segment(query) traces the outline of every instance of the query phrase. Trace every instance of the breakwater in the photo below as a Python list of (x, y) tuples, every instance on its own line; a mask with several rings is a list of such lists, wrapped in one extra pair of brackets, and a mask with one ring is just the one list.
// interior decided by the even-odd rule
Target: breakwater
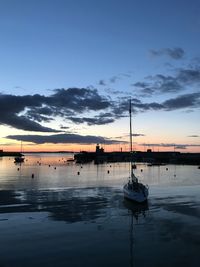
[(13, 157), (19, 157), (23, 156), (23, 154), (19, 152), (6, 152), (0, 151), (0, 157), (6, 156)]
[(200, 165), (200, 153), (192, 153), (170, 152), (154, 152), (150, 151), (144, 152), (140, 151), (130, 152), (106, 152), (102, 151), (90, 152), (83, 151), (74, 155), (74, 158), (77, 163), (85, 163), (94, 161), (95, 164), (99, 164), (107, 162), (128, 162), (131, 160), (135, 162), (144, 162), (156, 164), (160, 164), (164, 163), (169, 164), (177, 164)]

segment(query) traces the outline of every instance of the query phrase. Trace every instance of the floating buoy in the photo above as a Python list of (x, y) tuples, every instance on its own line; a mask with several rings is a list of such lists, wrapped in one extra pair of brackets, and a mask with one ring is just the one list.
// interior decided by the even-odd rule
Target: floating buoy
[(81, 168), (83, 168), (82, 165)]
[(34, 175), (33, 172), (31, 177), (34, 178)]
[(77, 172), (77, 175), (80, 175), (80, 172)]
[(137, 169), (137, 168), (136, 164), (133, 164), (132, 167), (132, 169)]
[(56, 167), (53, 168), (56, 169)]
[(20, 169), (21, 168), (16, 169), (19, 171)]
[(49, 166), (50, 168), (50, 165)]
[(109, 174), (110, 172), (108, 169), (107, 173)]
[(168, 171), (168, 168), (166, 168), (166, 171)]
[(143, 169), (141, 169), (141, 172), (143, 172)]

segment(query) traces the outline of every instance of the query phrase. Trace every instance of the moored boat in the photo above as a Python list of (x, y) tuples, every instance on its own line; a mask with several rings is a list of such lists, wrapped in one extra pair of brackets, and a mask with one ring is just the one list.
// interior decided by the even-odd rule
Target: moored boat
[(130, 106), (129, 110), (130, 120), (130, 151), (131, 155), (130, 166), (130, 175), (128, 181), (129, 182), (125, 184), (123, 188), (124, 196), (126, 199), (140, 203), (142, 203), (146, 201), (148, 197), (149, 193), (149, 190), (148, 185), (145, 185), (139, 182), (137, 177), (134, 175), (133, 171), (134, 167), (132, 166), (136, 165), (132, 163), (132, 119), (131, 114), (132, 116), (131, 99), (130, 101)]
[(19, 156), (15, 157), (14, 162), (15, 163), (20, 163), (24, 162), (25, 159), (22, 154), (22, 140), (21, 142), (21, 153), (20, 151)]
[(24, 162), (24, 158), (22, 157), (15, 157), (14, 163), (20, 163)]

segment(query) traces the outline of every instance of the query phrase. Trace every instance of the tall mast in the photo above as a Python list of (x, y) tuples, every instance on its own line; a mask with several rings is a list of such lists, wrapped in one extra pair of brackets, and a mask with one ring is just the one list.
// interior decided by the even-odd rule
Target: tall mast
[(131, 100), (130, 98), (130, 103), (128, 104), (130, 104), (129, 108), (130, 122), (130, 152), (132, 152), (132, 109), (131, 104)]
[(137, 182), (137, 178), (135, 176), (133, 172), (132, 159), (132, 155), (133, 157), (132, 153), (133, 149), (132, 144), (132, 113), (131, 98), (130, 101), (130, 105), (129, 109), (130, 119), (130, 164), (131, 178), (132, 182)]

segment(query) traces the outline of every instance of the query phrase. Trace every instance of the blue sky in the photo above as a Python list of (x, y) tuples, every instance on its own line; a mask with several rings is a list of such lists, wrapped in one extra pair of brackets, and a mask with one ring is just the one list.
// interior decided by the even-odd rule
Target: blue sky
[[(21, 140), (28, 135), (53, 135), (51, 130), (48, 134), (48, 129), (53, 129), (58, 131), (61, 126), (67, 127), (67, 134), (98, 136), (114, 139), (118, 130), (119, 136), (126, 135), (128, 130), (124, 104), (130, 96), (135, 99), (133, 106), (135, 113), (135, 131), (142, 133), (135, 141), (139, 144), (150, 143), (157, 145), (174, 143), (181, 144), (185, 147), (198, 150), (200, 131), (197, 121), (199, 114), (200, 55), (199, 51), (200, 41), (200, 2), (195, 0), (189, 1), (157, 1), (125, 1), (96, 1), (67, 0), (50, 1), (0, 0), (0, 30), (1, 34), (0, 51), (0, 101), (4, 101), (5, 107), (0, 110), (4, 119), (0, 121), (2, 127), (0, 140), (2, 144), (10, 143), (10, 138), (4, 138), (10, 134), (13, 140)], [(97, 90), (97, 92), (88, 98), (85, 90), (83, 95), (86, 105), (79, 110), (71, 106), (63, 106), (58, 98), (63, 96), (60, 92), (64, 87), (66, 97), (80, 97), (80, 91), (76, 91), (79, 95), (66, 91), (70, 88)], [(48, 98), (26, 105), (18, 105), (28, 99), (21, 96), (32, 96), (36, 94)], [(36, 112), (44, 112), (35, 107), (51, 108), (44, 114), (54, 118), (49, 120), (36, 116)], [(94, 106), (88, 105), (89, 101), (97, 101), (106, 101), (111, 102), (112, 106), (96, 104), (99, 108), (95, 110)], [(18, 106), (11, 114), (5, 104), (13, 101), (17, 101)], [(31, 124), (38, 123), (46, 129), (26, 127), (27, 123)], [(58, 112), (60, 104), (64, 110), (62, 114)], [(123, 108), (115, 109), (120, 103)], [(61, 139), (64, 144), (70, 142)], [(54, 138), (59, 141), (60, 135)], [(12, 122), (19, 119), (18, 123)]]

